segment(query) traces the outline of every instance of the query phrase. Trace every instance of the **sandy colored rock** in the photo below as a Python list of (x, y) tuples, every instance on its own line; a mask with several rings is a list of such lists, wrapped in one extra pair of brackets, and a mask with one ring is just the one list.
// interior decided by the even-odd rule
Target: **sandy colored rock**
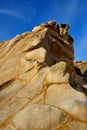
[[(44, 23), (39, 26), (34, 28), (31, 32), (27, 32), (17, 36), (10, 40), (4, 42), (0, 44), (0, 130), (87, 130), (87, 87), (86, 89), (87, 84), (86, 80), (87, 80), (87, 62), (76, 63), (78, 62), (73, 62), (74, 58), (73, 39), (68, 33), (68, 31), (60, 35), (55, 21), (49, 21), (48, 23)], [(64, 24), (65, 28), (68, 25)]]
[(87, 89), (86, 85), (87, 87), (87, 62), (83, 61), (76, 61), (78, 62), (74, 62), (74, 67), (77, 74), (80, 75), (86, 84), (84, 85)]

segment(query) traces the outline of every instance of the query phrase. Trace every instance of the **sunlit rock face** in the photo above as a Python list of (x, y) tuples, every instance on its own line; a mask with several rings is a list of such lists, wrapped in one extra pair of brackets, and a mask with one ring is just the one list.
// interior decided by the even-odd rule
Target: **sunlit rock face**
[(80, 76), (81, 76), (85, 83), (84, 87), (86, 87), (87, 89), (87, 62), (85, 61), (76, 61), (78, 62), (74, 62), (74, 66), (76, 73)]
[(62, 24), (56, 25), (56, 21), (49, 21), (51, 22), (41, 24), (41, 25), (34, 28), (31, 32), (27, 32), (17, 36), (10, 40), (4, 42), (0, 44), (0, 130), (87, 130), (87, 100), (86, 79), (82, 78), (84, 77), (77, 72), (79, 68), (82, 74), (86, 71), (87, 67), (87, 63), (83, 70), (77, 63), (73, 63), (74, 57), (73, 41), (72, 37), (68, 33), (69, 24)]

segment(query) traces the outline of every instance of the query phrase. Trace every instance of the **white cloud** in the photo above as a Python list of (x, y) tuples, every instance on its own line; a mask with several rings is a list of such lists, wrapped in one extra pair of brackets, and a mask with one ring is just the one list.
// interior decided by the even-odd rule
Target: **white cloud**
[(21, 1), (23, 2), (19, 1), (13, 0), (15, 1), (10, 1), (10, 3), (9, 4), (5, 4), (7, 5), (2, 8), (0, 8), (0, 14), (3, 14), (15, 17), (19, 19), (23, 20), (27, 22), (27, 21), (30, 22), (31, 22), (33, 17), (34, 17), (35, 13), (35, 10), (32, 6), (29, 1), (25, 0), (23, 0)]
[(48, 9), (47, 12), (44, 17), (47, 17), (51, 19), (53, 18), (57, 20), (57, 22), (61, 22), (66, 23), (73, 24), (73, 23), (77, 16), (77, 13), (79, 16), (79, 0), (63, 0), (65, 1), (58, 0), (54, 0), (53, 3), (52, 2), (50, 9), (49, 7), (49, 11)]
[(65, 7), (64, 14), (64, 19), (65, 17), (66, 21), (71, 22), (73, 22), (71, 21), (75, 19), (77, 14), (78, 14), (79, 10), (78, 6), (79, 4), (78, 0), (72, 0), (68, 2)]
[(24, 15), (19, 12), (13, 10), (1, 9), (0, 8), (0, 13), (6, 14), (7, 15), (14, 16), (18, 18), (24, 19), (26, 17), (22, 16)]

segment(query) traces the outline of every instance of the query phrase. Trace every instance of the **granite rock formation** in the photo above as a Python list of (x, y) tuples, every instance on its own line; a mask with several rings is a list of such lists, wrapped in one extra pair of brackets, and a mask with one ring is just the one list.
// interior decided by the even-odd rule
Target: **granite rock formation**
[[(10, 40), (4, 42), (0, 46), (0, 130), (87, 130), (87, 94), (86, 83), (86, 78), (84, 79), (82, 75), (78, 73), (78, 69), (80, 69), (80, 72), (83, 74), (87, 69), (82, 70), (82, 68), (78, 66), (78, 63), (73, 63), (74, 57), (73, 41), (72, 37), (68, 33), (68, 25), (64, 24), (57, 26), (55, 21), (49, 21), (51, 22), (41, 24), (41, 25), (34, 28), (31, 32), (27, 32), (17, 36)], [(87, 63), (85, 67), (87, 68)]]
[(74, 67), (77, 74), (77, 75), (81, 76), (85, 83), (85, 85), (82, 85), (87, 88), (87, 62), (83, 61), (76, 61), (78, 62), (74, 62)]

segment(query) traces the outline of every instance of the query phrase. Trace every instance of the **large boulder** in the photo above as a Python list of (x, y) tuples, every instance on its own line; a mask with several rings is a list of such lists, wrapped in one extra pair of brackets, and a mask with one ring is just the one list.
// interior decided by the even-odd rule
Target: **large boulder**
[[(82, 76), (78, 72), (78, 65), (73, 63), (74, 58), (73, 39), (68, 33), (67, 29), (68, 25), (64, 24), (60, 24), (57, 27), (55, 21), (49, 21), (51, 22), (41, 24), (40, 26), (34, 28), (31, 32), (27, 32), (17, 36), (10, 40), (3, 42), (0, 46), (0, 130), (87, 130), (87, 91), (85, 86), (87, 85), (85, 81)], [(82, 71), (83, 74), (83, 70)]]

